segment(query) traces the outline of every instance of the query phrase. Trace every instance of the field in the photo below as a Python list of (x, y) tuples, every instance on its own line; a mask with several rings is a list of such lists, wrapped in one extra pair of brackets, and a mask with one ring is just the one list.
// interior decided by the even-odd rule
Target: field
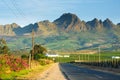
[[(55, 58), (56, 62), (72, 62), (76, 61), (85, 62), (95, 62), (96, 60), (96, 62), (100, 60), (100, 61), (104, 61), (111, 60), (112, 62), (112, 59), (113, 61), (112, 56), (120, 56), (120, 52), (102, 52), (99, 54), (100, 53), (92, 54), (67, 54), (68, 55), (71, 57), (59, 57)], [(61, 54), (62, 56), (65, 55), (67, 55), (65, 54)]]

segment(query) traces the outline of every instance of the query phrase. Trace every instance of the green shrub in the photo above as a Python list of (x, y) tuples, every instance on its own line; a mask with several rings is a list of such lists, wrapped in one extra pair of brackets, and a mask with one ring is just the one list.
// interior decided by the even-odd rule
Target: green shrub
[(40, 59), (40, 55), (38, 54), (34, 54), (34, 60), (39, 60)]
[(40, 59), (40, 61), (39, 59), (40, 65), (46, 65), (46, 64), (44, 59)]
[(28, 56), (24, 54), (20, 56), (22, 57), (20, 58), (24, 59), (28, 59)]
[(42, 59), (37, 60), (39, 61), (40, 65), (46, 65), (54, 62), (52, 60)]
[(46, 58), (45, 54), (34, 54), (34, 60), (45, 59)]

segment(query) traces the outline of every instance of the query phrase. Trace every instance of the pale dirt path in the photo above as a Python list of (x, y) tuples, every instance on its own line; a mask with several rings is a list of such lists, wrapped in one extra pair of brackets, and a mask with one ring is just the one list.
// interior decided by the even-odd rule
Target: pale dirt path
[(55, 63), (54, 65), (44, 72), (42, 74), (38, 75), (36, 79), (39, 80), (67, 80), (64, 76), (60, 70), (59, 65), (59, 63)]

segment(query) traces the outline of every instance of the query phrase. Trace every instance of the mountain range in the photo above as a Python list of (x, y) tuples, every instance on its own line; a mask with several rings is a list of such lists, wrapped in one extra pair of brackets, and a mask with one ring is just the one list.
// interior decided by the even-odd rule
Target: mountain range
[[(44, 44), (51, 49), (56, 50), (56, 49), (65, 50), (71, 50), (71, 49), (75, 50), (88, 49), (92, 47), (97, 47), (100, 45), (101, 45), (107, 49), (114, 49), (113, 44), (118, 44), (120, 39), (120, 23), (116, 24), (114, 24), (111, 20), (107, 18), (107, 19), (103, 21), (96, 18), (90, 21), (86, 21), (88, 22), (82, 20), (74, 14), (70, 13), (65, 13), (62, 15), (57, 19), (52, 22), (51, 22), (48, 20), (46, 20), (34, 23), (35, 24), (29, 24), (23, 27), (21, 27), (17, 24), (15, 23), (4, 25), (0, 25), (0, 35), (3, 36), (22, 36), (31, 35), (32, 30), (34, 30), (36, 36), (37, 36), (37, 40), (41, 40), (39, 39), (38, 38), (40, 37), (42, 41), (41, 42), (37, 41), (39, 43)], [(28, 45), (27, 42), (25, 40), (28, 40), (26, 39), (24, 40), (21, 42), (27, 45)], [(26, 43), (24, 43), (25, 41)], [(59, 43), (59, 47), (58, 45)]]
[(22, 35), (31, 33), (33, 29), (35, 31), (38, 36), (39, 34), (46, 35), (57, 34), (60, 32), (58, 31), (71, 32), (78, 32), (93, 31), (97, 31), (95, 32), (104, 30), (115, 29), (120, 28), (120, 24), (119, 22), (116, 26), (110, 19), (107, 18), (107, 19), (103, 21), (101, 20), (97, 20), (99, 19), (95, 18), (92, 20), (87, 22), (83, 21), (80, 20), (75, 14), (69, 13), (65, 13), (61, 16), (59, 16), (61, 17), (57, 19), (52, 22), (48, 21), (48, 20), (37, 22), (33, 24), (29, 24), (23, 27), (23, 28), (19, 26), (19, 25), (15, 23), (3, 25), (0, 25), (0, 34), (3, 35), (9, 36)]

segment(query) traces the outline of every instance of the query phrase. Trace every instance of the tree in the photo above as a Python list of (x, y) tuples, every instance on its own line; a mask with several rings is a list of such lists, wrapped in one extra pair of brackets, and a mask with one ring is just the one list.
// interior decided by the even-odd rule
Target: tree
[[(34, 48), (34, 54), (32, 54), (32, 57), (36, 60), (37, 58), (37, 60), (41, 58), (45, 58), (44, 57), (42, 57), (46, 55), (43, 53), (47, 52), (46, 48), (42, 47), (40, 44), (36, 44), (36, 46), (35, 44), (33, 50)], [(32, 53), (32, 49), (30, 52)]]
[(7, 45), (5, 40), (3, 39), (4, 38), (0, 39), (0, 53), (7, 54), (9, 51), (9, 49)]
[(40, 44), (36, 44), (35, 46), (34, 44), (34, 53), (37, 54), (42, 54), (47, 51), (46, 48), (42, 47)]
[(0, 40), (0, 45), (1, 47), (6, 46), (6, 42), (3, 38), (1, 39)]
[(9, 48), (7, 46), (3, 46), (2, 49), (2, 53), (5, 54), (9, 53)]

